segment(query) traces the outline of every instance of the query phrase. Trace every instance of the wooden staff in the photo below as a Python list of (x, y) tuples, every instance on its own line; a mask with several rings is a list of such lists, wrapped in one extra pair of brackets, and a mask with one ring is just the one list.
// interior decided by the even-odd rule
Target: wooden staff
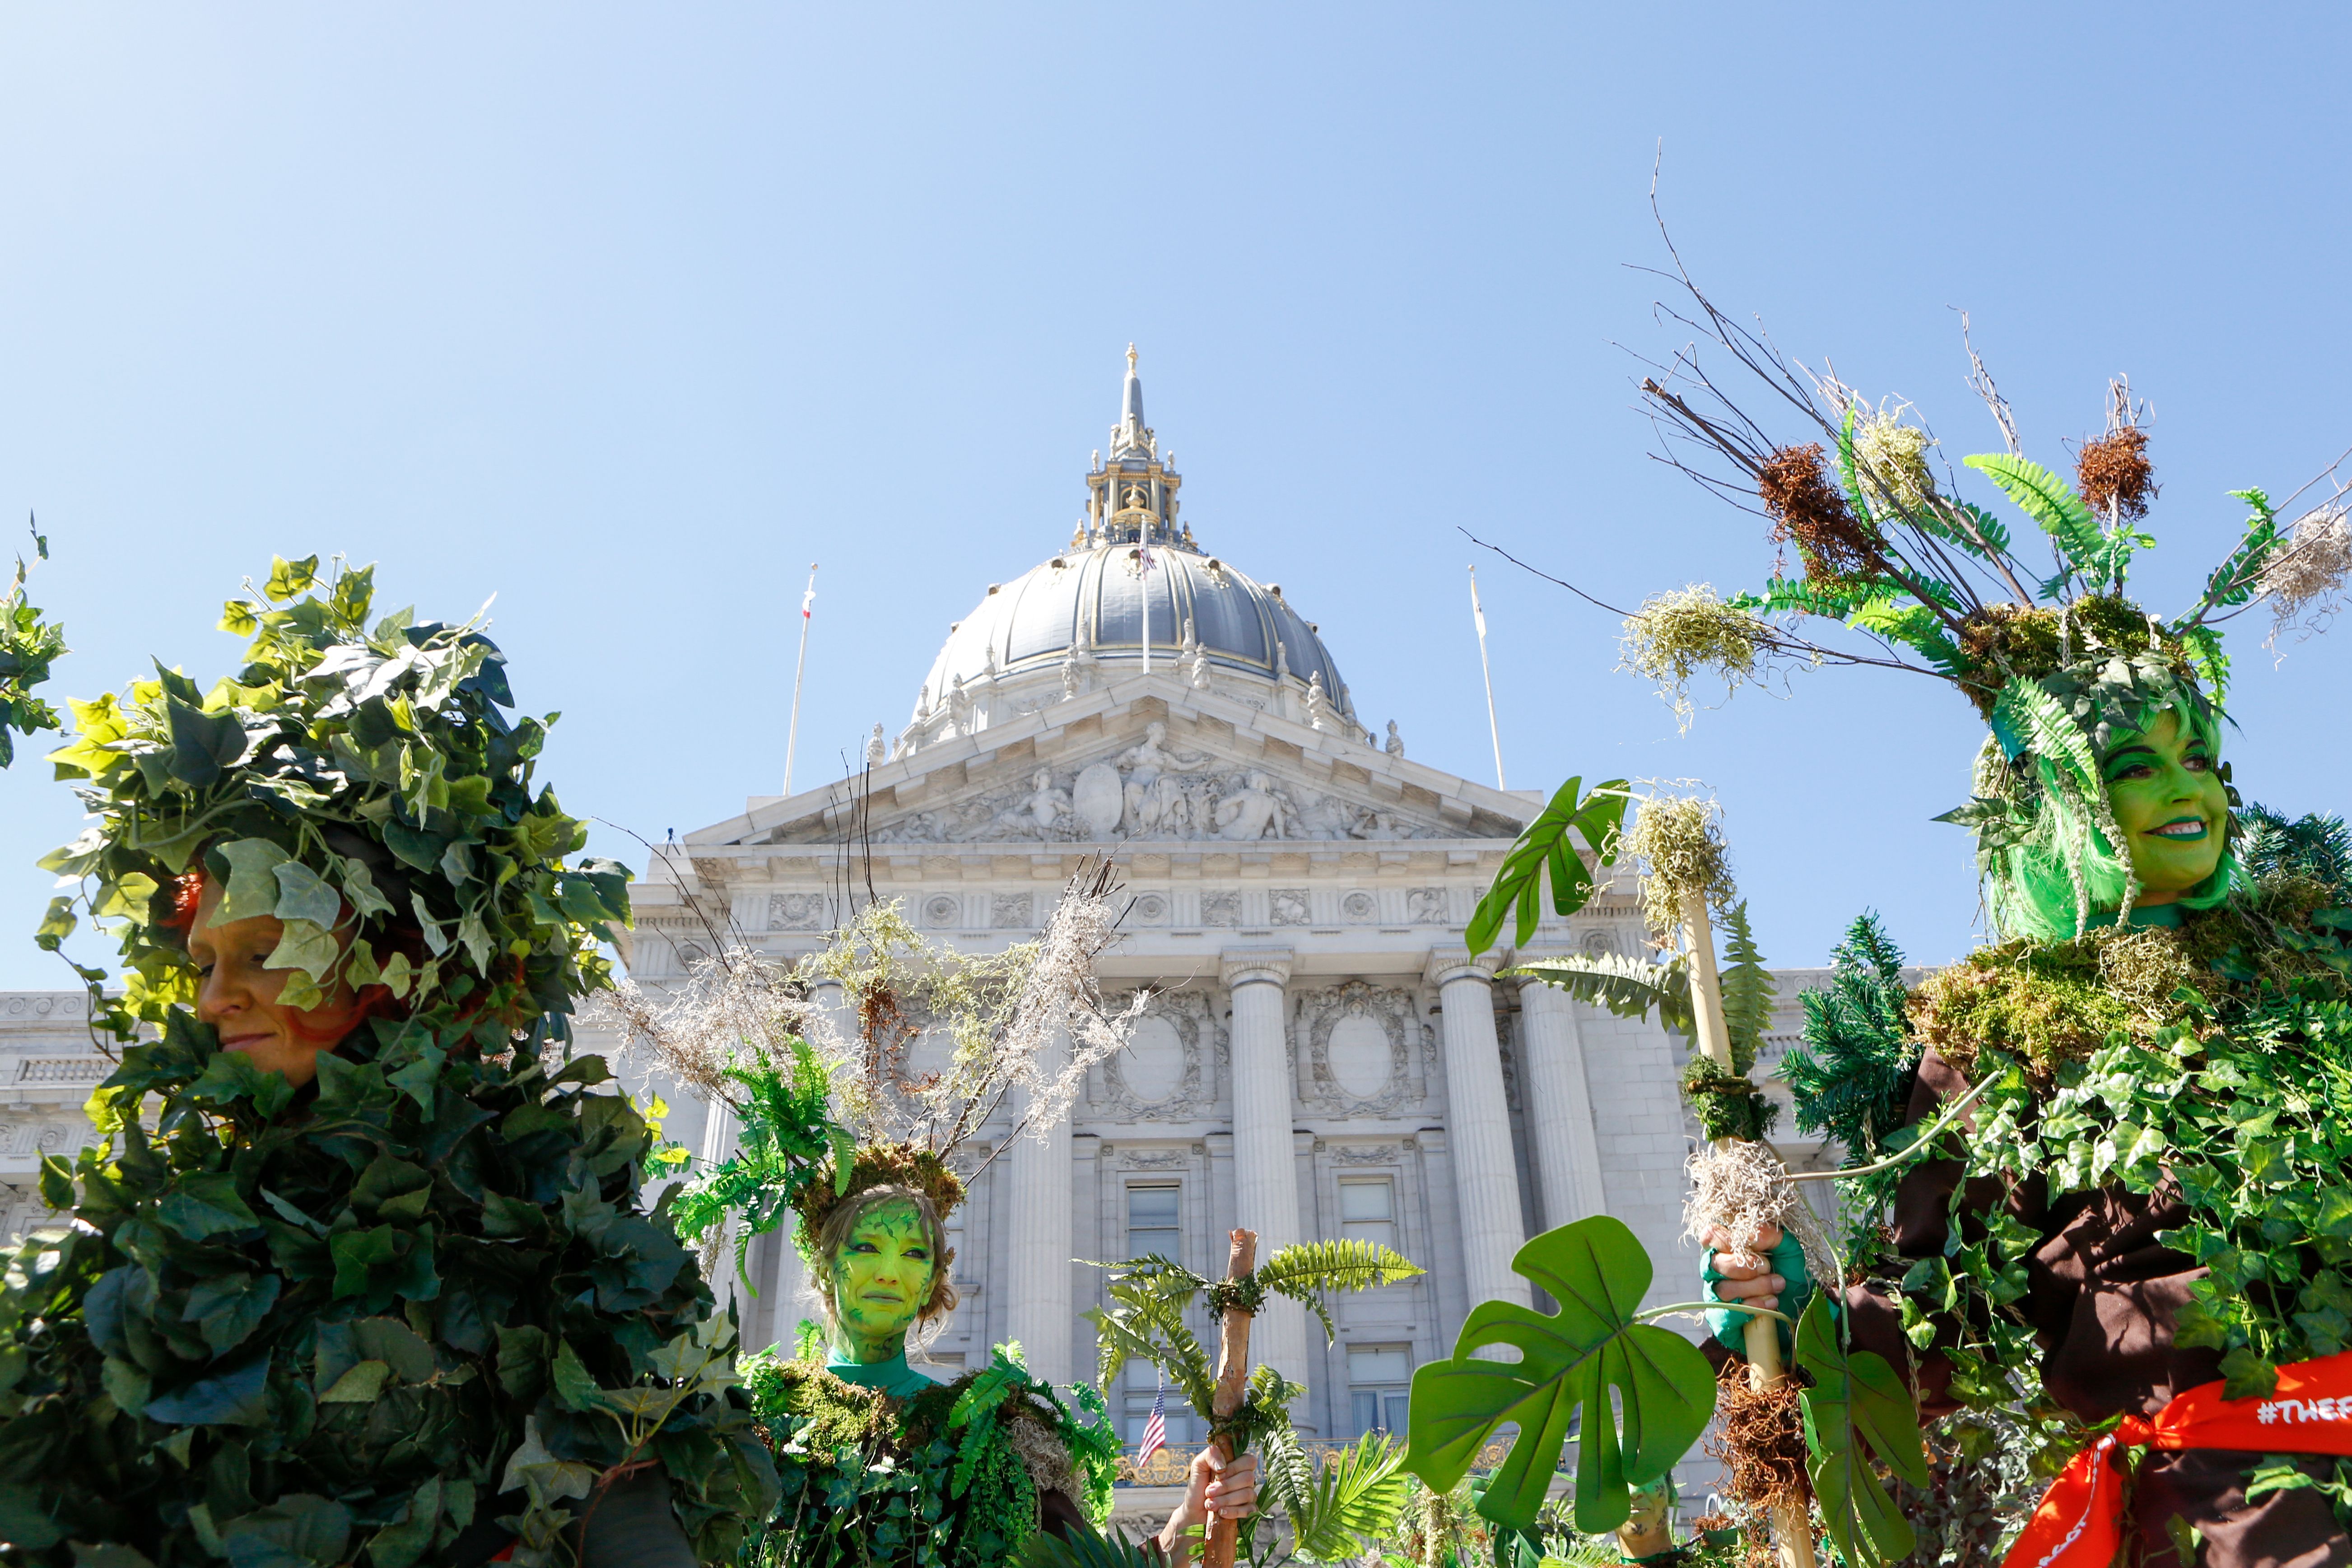
[[(1735, 1070), (1724, 1011), (1712, 931), (1704, 895), (1698, 890), (1686, 890), (1682, 899), (1683, 932), (1689, 959), (1689, 977), (1697, 1049), (1727, 1075)], [(1782, 1364), (1776, 1321), (1750, 1313), (1744, 1327), (1744, 1345), (1751, 1388), (1760, 1391), (1780, 1384), (1787, 1375)], [(1813, 1537), (1809, 1510), (1801, 1500), (1776, 1504), (1770, 1515), (1781, 1568), (1814, 1568)], [(1717, 1140), (1718, 1149), (1732, 1140)]]
[[(1213, 1415), (1219, 1423), (1229, 1418), (1242, 1407), (1246, 1393), (1252, 1313), (1241, 1305), (1227, 1305), (1222, 1315), (1219, 1368), (1213, 1405)], [(1236, 1553), (1239, 1520), (1228, 1513), (1221, 1513), (1209, 1524), (1203, 1557), (1203, 1568), (1233, 1568)], [(1257, 1237), (1254, 1231), (1237, 1228), (1231, 1232), (1227, 1281), (1244, 1280), (1254, 1269)], [(1235, 1457), (1230, 1437), (1221, 1434), (1212, 1441), (1221, 1458), (1228, 1463)]]

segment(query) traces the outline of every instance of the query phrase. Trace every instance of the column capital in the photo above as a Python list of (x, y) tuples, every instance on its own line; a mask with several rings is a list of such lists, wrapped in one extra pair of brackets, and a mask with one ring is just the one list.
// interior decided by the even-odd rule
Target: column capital
[(1440, 946), (1430, 950), (1424, 970), (1424, 981), (1433, 986), (1441, 988), (1452, 980), (1470, 978), (1491, 984), (1496, 971), (1507, 960), (1503, 951), (1492, 949), (1473, 957), (1465, 946)]
[(1280, 985), (1287, 984), (1294, 959), (1294, 951), (1287, 947), (1225, 949), (1220, 954), (1220, 976), (1222, 984), (1229, 990), (1251, 982), (1264, 982)]

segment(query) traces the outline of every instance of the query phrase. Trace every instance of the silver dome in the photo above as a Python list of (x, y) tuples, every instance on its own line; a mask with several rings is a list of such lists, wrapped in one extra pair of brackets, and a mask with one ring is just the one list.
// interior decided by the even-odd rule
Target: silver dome
[[(937, 705), (956, 682), (1057, 670), (1074, 648), (1087, 644), (1096, 660), (1139, 668), (1143, 657), (1144, 578), (1135, 543), (1109, 542), (1066, 552), (1003, 584), (992, 586), (981, 604), (953, 628), (927, 678), (927, 700)], [(1152, 548), (1150, 579), (1150, 631), (1153, 665), (1172, 675), (1189, 627), (1213, 667), (1271, 681), (1279, 670), (1302, 689), (1317, 675), (1335, 710), (1352, 717), (1345, 683), (1316, 630), (1286, 603), (1278, 587), (1261, 584), (1226, 562), (1163, 542)]]

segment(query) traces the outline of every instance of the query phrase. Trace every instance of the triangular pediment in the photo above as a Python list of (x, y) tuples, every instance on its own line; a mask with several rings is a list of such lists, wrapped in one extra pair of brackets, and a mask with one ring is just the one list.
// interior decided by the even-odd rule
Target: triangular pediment
[(837, 843), (974, 845), (1248, 844), (1273, 841), (1365, 842), (1509, 838), (1536, 808), (1526, 801), (1309, 725), (1140, 676), (1090, 701), (1058, 704), (1013, 723), (927, 746), (841, 784), (783, 799), (755, 800), (744, 817), (689, 836), (692, 845)]

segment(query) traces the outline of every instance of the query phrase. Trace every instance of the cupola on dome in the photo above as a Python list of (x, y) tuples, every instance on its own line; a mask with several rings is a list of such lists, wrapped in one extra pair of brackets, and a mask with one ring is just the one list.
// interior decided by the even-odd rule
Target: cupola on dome
[(1144, 422), (1136, 353), (1130, 344), (1120, 422), (1112, 428), (1108, 458), (1097, 452), (1087, 476), (1087, 512), (1064, 552), (1009, 582), (991, 585), (976, 607), (953, 626), (929, 674), (901, 745), (914, 745), (984, 726), (989, 715), (1025, 711), (1143, 669), (1263, 706), (1296, 707), (1307, 721), (1361, 738), (1348, 689), (1315, 626), (1289, 605), (1280, 585), (1258, 583), (1230, 562), (1203, 552), (1179, 516), (1181, 478)]

